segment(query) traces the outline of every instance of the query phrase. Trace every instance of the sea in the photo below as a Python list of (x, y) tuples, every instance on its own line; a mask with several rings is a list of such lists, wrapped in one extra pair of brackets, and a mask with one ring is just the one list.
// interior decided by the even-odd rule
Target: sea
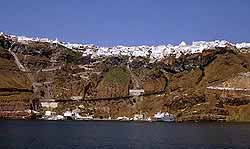
[(155, 122), (142, 122), (102, 121), (43, 121), (35, 120), (31, 121), (25, 120), (2, 120), (0, 123), (0, 149), (100, 149), (178, 149), (224, 149), (237, 148), (241, 149), (246, 148), (250, 148), (250, 123), (203, 123), (177, 123)]

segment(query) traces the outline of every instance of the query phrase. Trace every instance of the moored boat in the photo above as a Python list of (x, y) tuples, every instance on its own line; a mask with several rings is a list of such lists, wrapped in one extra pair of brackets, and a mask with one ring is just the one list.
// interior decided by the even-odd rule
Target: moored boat
[(170, 122), (174, 122), (175, 121), (175, 117), (171, 114), (167, 112), (157, 112), (154, 116), (155, 120), (158, 121)]

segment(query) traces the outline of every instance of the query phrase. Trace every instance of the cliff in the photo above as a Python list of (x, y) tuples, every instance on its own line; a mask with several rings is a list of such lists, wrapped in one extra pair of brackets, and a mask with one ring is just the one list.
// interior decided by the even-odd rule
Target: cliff
[(28, 112), (30, 110), (37, 110), (41, 112), (49, 108), (42, 107), (40, 103), (51, 101), (58, 103), (58, 107), (48, 109), (61, 113), (70, 108), (82, 107), (82, 114), (92, 114), (96, 117), (106, 117), (131, 116), (137, 113), (143, 113), (150, 116), (159, 111), (166, 111), (172, 113), (176, 116), (178, 121), (246, 121), (250, 120), (249, 114), (249, 88), (250, 55), (247, 44), (232, 44), (226, 41), (204, 42), (198, 42), (194, 43), (190, 46), (183, 43), (178, 46), (167, 45), (165, 46), (149, 46), (127, 47), (120, 46), (108, 48), (92, 45), (70, 44), (57, 41), (43, 40), (5, 35), (1, 34), (0, 41), (0, 118), (31, 118), (32, 113)]

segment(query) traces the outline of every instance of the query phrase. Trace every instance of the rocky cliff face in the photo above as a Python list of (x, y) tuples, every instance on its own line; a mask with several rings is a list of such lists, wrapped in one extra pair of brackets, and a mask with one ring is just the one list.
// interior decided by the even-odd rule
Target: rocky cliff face
[[(109, 55), (101, 54), (100, 49), (95, 46), (72, 45), (68, 46), (59, 42), (39, 41), (34, 40), (21, 41), (12, 36), (0, 35), (0, 118), (30, 118), (31, 114), (27, 110), (46, 110), (38, 103), (48, 101), (53, 101), (59, 103), (58, 107), (51, 110), (61, 113), (69, 108), (73, 109), (80, 106), (83, 114), (94, 114), (95, 117), (104, 117), (131, 116), (139, 112), (150, 116), (159, 111), (167, 111), (176, 115), (178, 121), (198, 121), (202, 120), (229, 121), (246, 121), (250, 120), (248, 115), (250, 107), (249, 102), (250, 87), (249, 84), (250, 56), (246, 47), (242, 46), (229, 44), (213, 46), (206, 46), (202, 51), (196, 52), (186, 52), (192, 51), (181, 45), (185, 52), (177, 52), (167, 53), (169, 46), (165, 47), (157, 47), (166, 53), (165, 56), (154, 51), (149, 52), (157, 48), (141, 47), (135, 48), (139, 55), (133, 54), (121, 54), (122, 52), (126, 53), (123, 48), (117, 48), (120, 54)], [(139, 54), (138, 49), (145, 52), (145, 48), (149, 50), (146, 54)], [(139, 92), (142, 96), (134, 96), (135, 92)], [(157, 55), (161, 55), (159, 59), (155, 58)], [(173, 47), (174, 51), (180, 47)], [(115, 51), (113, 47), (109, 50)]]
[(30, 116), (29, 113), (25, 112), (26, 109), (30, 109), (32, 107), (33, 93), (32, 85), (25, 73), (21, 72), (18, 68), (15, 63), (15, 59), (13, 57), (8, 51), (11, 45), (10, 41), (6, 40), (2, 37), (0, 37), (0, 118), (25, 118)]

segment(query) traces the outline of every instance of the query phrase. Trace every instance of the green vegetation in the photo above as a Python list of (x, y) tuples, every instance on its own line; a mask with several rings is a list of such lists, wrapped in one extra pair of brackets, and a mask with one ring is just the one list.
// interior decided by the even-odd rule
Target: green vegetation
[(35, 42), (31, 43), (27, 45), (26, 46), (27, 49), (33, 49), (37, 50), (46, 49), (50, 46), (49, 45), (48, 43), (38, 42)]
[(65, 49), (66, 59), (66, 63), (75, 63), (76, 62), (81, 58), (82, 54), (80, 52), (76, 52), (69, 49), (67, 49), (66, 51)]
[(66, 55), (71, 56), (75, 58), (79, 58), (83, 55), (79, 52), (77, 52), (70, 50), (67, 49), (66, 51)]
[(112, 82), (120, 84), (127, 84), (129, 81), (129, 74), (125, 68), (117, 67), (115, 68), (113, 68), (109, 70), (109, 71), (104, 74), (104, 81), (107, 82)]

